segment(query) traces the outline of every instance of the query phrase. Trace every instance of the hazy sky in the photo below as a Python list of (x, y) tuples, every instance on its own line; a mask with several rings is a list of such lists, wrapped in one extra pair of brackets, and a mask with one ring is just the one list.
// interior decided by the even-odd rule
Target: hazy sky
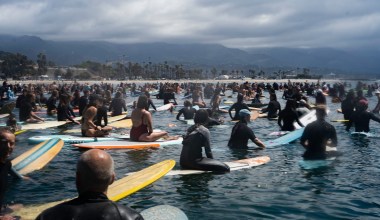
[(85, 1), (75, 0), (0, 0), (0, 34), (21, 35), (34, 35), (49, 40), (101, 40), (115, 42), (157, 42), (180, 43), (219, 43), (229, 47), (243, 48), (258, 47), (380, 47), (380, 0), (224, 0), (89, 0)]

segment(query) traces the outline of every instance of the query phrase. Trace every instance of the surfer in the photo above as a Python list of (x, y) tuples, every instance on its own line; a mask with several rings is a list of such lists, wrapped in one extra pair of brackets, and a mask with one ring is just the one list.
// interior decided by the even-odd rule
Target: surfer
[(192, 101), (193, 99), (192, 103), (193, 105), (197, 105), (201, 108), (205, 108), (206, 107), (206, 103), (204, 101), (203, 97), (203, 93), (202, 93), (200, 88), (197, 88), (193, 91), (192, 96)]
[(127, 111), (127, 107), (125, 101), (122, 97), (122, 93), (119, 91), (115, 93), (115, 95), (114, 100), (113, 98), (109, 107), (109, 111), (112, 111), (112, 114), (110, 115), (115, 116), (122, 115), (122, 110)]
[(268, 107), (263, 109), (262, 112), (263, 113), (268, 113), (267, 118), (269, 119), (273, 118), (277, 118), (278, 116), (278, 112), (281, 111), (281, 106), (279, 102), (277, 101), (277, 97), (275, 93), (271, 93), (270, 96), (270, 102), (268, 103)]
[(106, 126), (102, 128), (101, 126), (97, 126), (94, 122), (94, 120), (97, 114), (97, 104), (98, 106), (97, 98), (92, 98), (86, 109), (83, 111), (82, 124), (81, 128), (82, 134), (82, 136), (87, 137), (102, 137), (109, 134), (109, 133), (112, 129), (112, 127)]
[(353, 90), (350, 90), (347, 95), (345, 99), (341, 102), (341, 107), (343, 115), (344, 113), (344, 118), (345, 120), (349, 120), (351, 116), (354, 111), (355, 107), (354, 102), (355, 104), (355, 94)]
[(148, 101), (148, 105), (146, 109), (148, 112), (150, 107), (150, 106), (155, 110), (153, 111), (157, 111), (157, 110), (151, 98), (150, 99), (150, 94), (147, 90), (144, 94), (145, 94), (146, 97), (147, 95)]
[(44, 122), (44, 119), (37, 116), (33, 111), (33, 104), (35, 100), (35, 98), (34, 94), (28, 93), (25, 98), (25, 99), (21, 104), (19, 111), (19, 119), (20, 121), (24, 121), (28, 123), (31, 123)]
[[(249, 108), (246, 103), (243, 102), (243, 98), (244, 98), (243, 94), (239, 93), (237, 96), (237, 102), (232, 105), (229, 109), (228, 111), (230, 116), (232, 120), (239, 120), (239, 112), (243, 109), (249, 110)], [(234, 110), (235, 110), (235, 114), (233, 117), (231, 111)]]
[(69, 106), (69, 102), (70, 98), (68, 95), (64, 94), (62, 94), (59, 98), (60, 101), (59, 102), (57, 109), (57, 120), (60, 121), (70, 121), (79, 125), (81, 123), (79, 122), (74, 120), (73, 117), (75, 117), (75, 115), (71, 108)]
[(317, 106), (316, 110), (316, 114), (317, 120), (307, 125), (301, 137), (300, 142), (301, 144), (306, 150), (303, 156), (306, 159), (316, 160), (317, 159), (326, 159), (326, 146), (333, 147), (337, 147), (337, 137), (335, 127), (325, 121), (326, 111), (326, 106)]
[(79, 116), (82, 116), (83, 114), (84, 109), (85, 109), (89, 102), (89, 96), (90, 92), (89, 89), (84, 89), (83, 92), (83, 96), (81, 96), (78, 102), (79, 114)]
[(132, 123), (132, 127), (130, 131), (130, 138), (132, 141), (136, 141), (149, 142), (155, 141), (168, 135), (167, 131), (153, 132), (152, 123), (152, 117), (150, 112), (146, 110), (147, 104), (148, 106), (148, 99), (145, 95), (141, 95), (138, 99), (136, 108), (132, 111), (131, 117)]
[(377, 95), (378, 101), (378, 102), (374, 109), (371, 111), (374, 113), (379, 114), (380, 110), (380, 90), (376, 90), (375, 93), (376, 97)]
[(349, 131), (352, 125), (354, 124), (355, 128), (355, 132), (368, 132), (370, 131), (369, 127), (369, 123), (371, 119), (375, 121), (380, 122), (380, 118), (373, 113), (367, 111), (368, 106), (368, 102), (366, 100), (362, 99), (363, 100), (360, 100), (356, 106), (356, 111), (353, 112), (346, 126), (346, 131)]
[(10, 160), (9, 159), (10, 155), (13, 151), (15, 144), (16, 139), (14, 134), (9, 130), (5, 128), (0, 128), (0, 219), (14, 219), (8, 214), (11, 213), (14, 209), (18, 208), (19, 205), (7, 206), (4, 202), (5, 193), (8, 187), (8, 174), (14, 174), (11, 170), (12, 165)]
[[(211, 171), (222, 172), (229, 172), (230, 168), (225, 164), (212, 158), (213, 156), (210, 145), (210, 132), (203, 124), (207, 122), (209, 116), (206, 110), (202, 109), (196, 112), (194, 119), (195, 124), (189, 127), (185, 136), (182, 143), (183, 145), (180, 158), (180, 164), (183, 169), (191, 169)], [(202, 150), (203, 146), (205, 148), (205, 152), (207, 157), (202, 157)]]
[[(296, 103), (294, 100), (290, 99), (288, 99), (285, 107), (282, 111), (280, 111), (278, 120), (278, 124), (280, 127), (282, 131), (294, 131), (295, 129), (295, 127), (293, 123), (296, 121), (301, 127), (305, 127), (304, 126), (299, 120), (298, 114), (295, 107), (296, 107)], [(283, 121), (283, 125), (282, 123)]]
[(246, 109), (242, 109), (239, 113), (240, 120), (236, 123), (232, 129), (231, 135), (229, 140), (228, 142), (228, 146), (232, 148), (248, 148), (248, 141), (249, 139), (262, 149), (266, 148), (262, 141), (257, 138), (254, 133), (252, 129), (247, 126), (247, 124), (250, 120), (251, 116), (251, 111), (250, 111)]
[(114, 162), (111, 156), (106, 152), (101, 150), (93, 149), (83, 153), (77, 162), (76, 181), (76, 186), (78, 193), (78, 197), (74, 199), (57, 205), (44, 211), (36, 218), (37, 220), (50, 219), (60, 220), (61, 219), (105, 219), (109, 220), (124, 219), (143, 219), (139, 213), (130, 208), (109, 200), (106, 194), (109, 186), (115, 181)]
[(186, 100), (185, 102), (184, 100), (184, 108), (180, 109), (176, 117), (177, 120), (180, 120), (180, 117), (183, 113), (184, 117), (184, 120), (188, 120), (193, 119), (196, 112), (196, 109), (191, 107), (193, 106), (192, 105), (190, 101)]
[(49, 115), (56, 113), (57, 109), (56, 103), (58, 98), (58, 91), (53, 89), (52, 94), (49, 98), (46, 103), (47, 110), (47, 114), (51, 114)]

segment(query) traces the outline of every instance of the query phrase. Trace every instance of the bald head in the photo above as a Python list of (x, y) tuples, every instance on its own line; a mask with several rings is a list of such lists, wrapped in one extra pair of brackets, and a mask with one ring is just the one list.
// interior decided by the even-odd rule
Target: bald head
[(109, 185), (113, 182), (115, 177), (114, 168), (114, 163), (112, 158), (107, 152), (100, 150), (94, 149), (85, 152), (81, 156), (78, 161), (77, 166), (77, 188), (79, 193), (89, 191), (102, 192), (106, 192)]

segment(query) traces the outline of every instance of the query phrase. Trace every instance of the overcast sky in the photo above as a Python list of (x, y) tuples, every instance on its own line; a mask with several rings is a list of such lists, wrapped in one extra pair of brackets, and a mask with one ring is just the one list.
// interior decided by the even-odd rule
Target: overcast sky
[(85, 1), (75, 0), (0, 0), (0, 34), (21, 35), (35, 35), (47, 40), (97, 40), (126, 43), (141, 42), (196, 43), (217, 43), (236, 48), (267, 47), (380, 47), (380, 0), (224, 0), (89, 0)]

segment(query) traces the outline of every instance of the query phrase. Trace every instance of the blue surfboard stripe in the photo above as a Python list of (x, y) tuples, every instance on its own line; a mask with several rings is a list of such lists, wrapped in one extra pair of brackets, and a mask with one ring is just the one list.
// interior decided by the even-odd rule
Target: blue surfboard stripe
[(265, 141), (264, 144), (267, 147), (272, 147), (281, 145), (290, 143), (291, 142), (300, 138), (302, 135), (305, 128), (303, 127), (299, 129), (291, 132), (283, 136), (273, 140)]
[(45, 153), (50, 149), (56, 145), (60, 140), (59, 138), (55, 138), (50, 140), (33, 153), (29, 156), (14, 166), (13, 166), (16, 171), (18, 171), (24, 168), (38, 158)]

